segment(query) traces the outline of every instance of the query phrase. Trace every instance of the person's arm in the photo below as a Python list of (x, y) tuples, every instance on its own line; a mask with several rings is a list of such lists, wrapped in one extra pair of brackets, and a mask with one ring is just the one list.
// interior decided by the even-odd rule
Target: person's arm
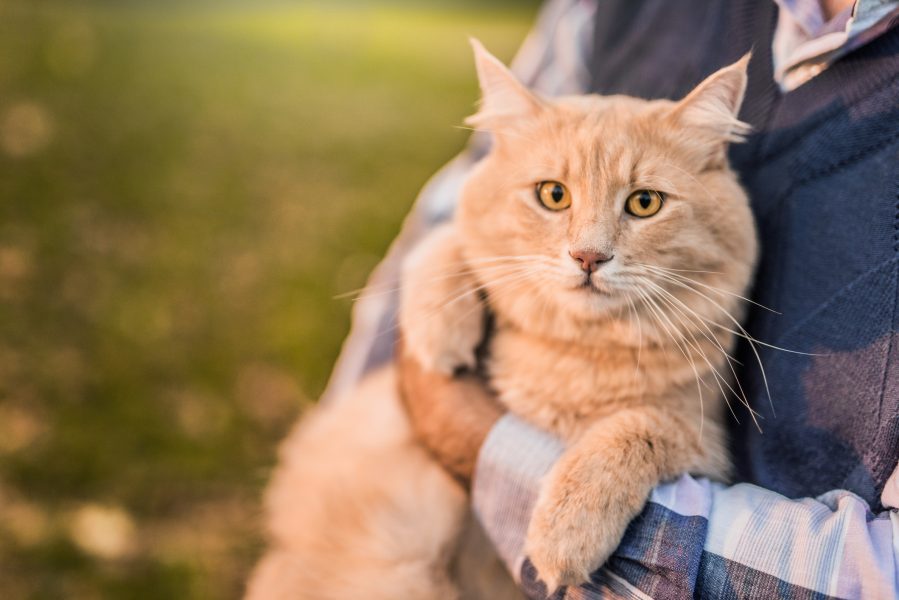
[[(618, 549), (590, 583), (557, 598), (601, 598), (612, 592), (629, 597), (680, 598), (773, 597), (796, 598), (899, 598), (899, 515), (894, 510), (872, 515), (867, 503), (853, 493), (837, 490), (812, 499), (791, 500), (748, 483), (729, 487), (685, 475), (675, 482), (664, 484), (655, 489), (643, 513), (631, 525)], [(559, 441), (511, 416), (503, 417), (488, 435), (477, 460), (473, 486), (474, 510), (514, 575), (530, 598), (546, 598), (546, 591), (522, 550), (530, 515), (541, 479), (563, 450)]]
[[(742, 484), (729, 487), (684, 475), (677, 481), (656, 487), (643, 513), (631, 524), (619, 548), (589, 584), (557, 594), (553, 598), (645, 597), (668, 598), (784, 597), (789, 598), (899, 598), (899, 513), (888, 511), (874, 515), (862, 499), (847, 491), (834, 491), (814, 499), (791, 500), (757, 486)], [(404, 397), (420, 440), (459, 477), (473, 476), (473, 509), (505, 562), (530, 598), (546, 598), (546, 589), (523, 553), (525, 536), (541, 480), (565, 449), (559, 440), (508, 414), (496, 421), (496, 405), (490, 394), (473, 379), (458, 382), (421, 371), (408, 356), (400, 355), (399, 361)], [(883, 496), (883, 504), (894, 507), (899, 477), (892, 477)], [(455, 437), (446, 433), (468, 431)]]
[[(477, 457), (477, 448), (481, 447), (494, 425), (503, 414), (502, 409), (489, 392), (480, 377), (470, 374), (451, 376), (423, 369), (417, 361), (404, 352), (402, 341), (397, 345), (397, 365), (399, 376), (400, 394), (418, 439), (425, 441), (425, 445), (446, 470), (465, 486), (469, 488)], [(465, 409), (459, 410), (460, 403), (464, 403)], [(427, 394), (422, 394), (422, 390), (427, 390)]]

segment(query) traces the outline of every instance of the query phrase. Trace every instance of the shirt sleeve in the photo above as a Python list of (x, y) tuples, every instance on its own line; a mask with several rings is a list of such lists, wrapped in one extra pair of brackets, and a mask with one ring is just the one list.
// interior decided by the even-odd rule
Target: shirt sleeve
[[(793, 500), (750, 484), (727, 486), (686, 476), (655, 488), (644, 511), (630, 525), (619, 548), (588, 584), (576, 589), (560, 590), (553, 598), (585, 599), (611, 597), (640, 598), (716, 598), (739, 597), (789, 598), (891, 598), (899, 596), (899, 514), (894, 510), (873, 515), (864, 499), (841, 489), (818, 497)], [(490, 433), (480, 453), (472, 492), (475, 511), (505, 562), (530, 598), (546, 598), (546, 590), (531, 564), (523, 554), (524, 539), (541, 480), (564, 450), (560, 441), (514, 417), (506, 415)]]

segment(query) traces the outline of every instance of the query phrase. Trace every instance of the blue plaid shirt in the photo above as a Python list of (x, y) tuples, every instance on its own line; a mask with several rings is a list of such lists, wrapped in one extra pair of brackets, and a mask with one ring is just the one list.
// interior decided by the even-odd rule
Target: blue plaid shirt
[[(899, 598), (899, 477), (895, 472), (886, 484), (880, 503), (889, 510), (875, 514), (861, 497), (840, 489), (812, 498), (792, 499), (750, 484), (727, 486), (686, 476), (655, 488), (643, 513), (630, 526), (620, 547), (590, 583), (576, 589), (561, 589), (554, 598), (773, 598)], [(473, 507), (500, 554), (529, 597), (546, 598), (546, 592), (523, 552), (524, 538), (542, 477), (564, 450), (560, 441), (508, 414), (499, 421), (481, 449), (473, 487)], [(780, 15), (774, 41), (775, 76), (782, 90), (790, 90), (814, 77), (847, 52), (870, 41), (896, 24), (899, 0), (863, 0), (830, 23), (822, 22), (817, 0), (778, 0)], [(589, 88), (588, 62), (596, 4), (589, 0), (554, 0), (547, 3), (512, 67), (523, 81), (547, 95), (579, 93)], [(397, 279), (400, 258), (435, 224), (451, 216), (460, 186), (471, 165), (483, 154), (486, 140), (475, 135), (469, 150), (445, 167), (426, 187), (390, 253), (373, 276), (372, 283), (381, 286)], [(333, 375), (328, 396), (337, 398), (370, 367), (391, 359), (392, 337), (378, 333), (392, 330), (397, 298), (375, 294), (356, 304), (353, 329)]]

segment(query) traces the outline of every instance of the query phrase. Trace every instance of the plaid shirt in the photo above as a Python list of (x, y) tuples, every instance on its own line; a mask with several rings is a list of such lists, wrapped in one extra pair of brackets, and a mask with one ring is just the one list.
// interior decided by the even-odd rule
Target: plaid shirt
[[(561, 589), (554, 598), (677, 598), (688, 597), (899, 598), (899, 514), (895, 509), (874, 515), (865, 501), (849, 491), (836, 490), (815, 498), (791, 499), (750, 484), (728, 486), (686, 476), (655, 488), (643, 513), (630, 526), (619, 548), (590, 582), (577, 589)], [(473, 489), (473, 507), (500, 554), (529, 597), (546, 598), (546, 591), (523, 552), (524, 539), (541, 480), (564, 450), (560, 441), (508, 414), (499, 421), (481, 449)], [(873, 39), (899, 11), (899, 0), (860, 0), (851, 11), (839, 17), (844, 37), (820, 38), (834, 33), (833, 26), (811, 30), (809, 14), (821, 14), (816, 0), (777, 0), (781, 10), (774, 42), (776, 73), (781, 89), (791, 89), (813, 77), (848, 50)], [(589, 78), (588, 61), (595, 3), (589, 0), (550, 0), (511, 67), (531, 87), (551, 96), (585, 91)], [(469, 149), (441, 170), (423, 191), (399, 238), (372, 278), (372, 284), (383, 286), (398, 279), (400, 259), (433, 225), (451, 217), (461, 185), (471, 165), (484, 153), (487, 140), (475, 133)], [(354, 326), (329, 385), (328, 397), (338, 397), (370, 368), (391, 360), (393, 330), (397, 301), (395, 295), (372, 295), (355, 305)], [(899, 474), (892, 474), (881, 499), (885, 507), (899, 507)]]

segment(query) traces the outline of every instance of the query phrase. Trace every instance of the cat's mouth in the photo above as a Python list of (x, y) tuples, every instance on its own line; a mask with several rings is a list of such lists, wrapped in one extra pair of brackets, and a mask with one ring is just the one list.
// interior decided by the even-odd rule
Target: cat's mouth
[(584, 291), (588, 293), (595, 294), (605, 295), (608, 293), (596, 284), (593, 280), (591, 276), (586, 276), (576, 288), (576, 289), (580, 291)]

